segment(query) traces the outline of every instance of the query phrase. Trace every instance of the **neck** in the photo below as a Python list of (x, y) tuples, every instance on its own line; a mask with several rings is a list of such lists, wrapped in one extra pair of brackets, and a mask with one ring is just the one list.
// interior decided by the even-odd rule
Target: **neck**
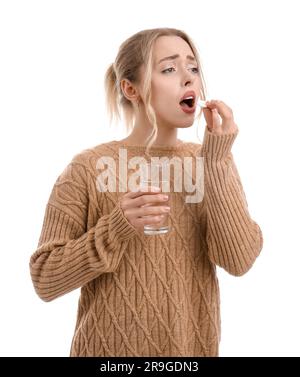
[[(145, 117), (137, 117), (135, 124), (132, 131), (128, 137), (122, 140), (132, 145), (146, 145), (146, 139), (150, 136), (153, 129), (152, 125), (148, 122), (145, 122)], [(153, 144), (153, 146), (175, 146), (178, 144), (177, 133), (177, 127), (171, 128), (164, 127), (159, 125), (158, 128), (156, 139)]]

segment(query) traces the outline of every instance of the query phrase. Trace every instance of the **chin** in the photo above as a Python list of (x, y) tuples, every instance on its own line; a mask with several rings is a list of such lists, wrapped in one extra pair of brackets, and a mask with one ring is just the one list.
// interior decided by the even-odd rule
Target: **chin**
[(164, 127), (173, 128), (186, 128), (191, 127), (194, 123), (195, 119), (193, 116), (191, 119), (179, 122), (178, 123), (178, 119), (164, 119), (160, 122), (158, 122), (158, 126), (159, 124), (163, 124), (166, 126)]
[(176, 128), (188, 128), (192, 126), (193, 126), (194, 122), (194, 120), (187, 123), (183, 123), (176, 125)]

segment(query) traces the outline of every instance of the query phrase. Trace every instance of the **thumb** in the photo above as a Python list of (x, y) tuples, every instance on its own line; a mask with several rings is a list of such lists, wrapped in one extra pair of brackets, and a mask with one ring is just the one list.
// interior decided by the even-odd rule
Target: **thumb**
[(215, 109), (212, 109), (213, 128), (213, 129), (216, 133), (220, 133), (221, 131), (221, 120), (217, 109), (213, 108)]
[(213, 128), (213, 117), (212, 112), (211, 110), (207, 108), (203, 108), (203, 110), (202, 108), (206, 122), (207, 126), (210, 132)]

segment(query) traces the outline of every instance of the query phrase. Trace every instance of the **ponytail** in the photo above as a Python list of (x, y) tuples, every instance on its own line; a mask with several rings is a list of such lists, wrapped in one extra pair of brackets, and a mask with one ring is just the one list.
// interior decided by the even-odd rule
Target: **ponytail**
[(113, 119), (119, 120), (120, 118), (119, 105), (119, 93), (116, 73), (114, 68), (114, 64), (111, 64), (107, 70), (105, 74), (105, 78), (104, 82), (106, 97), (106, 107), (108, 112), (110, 125), (113, 121), (115, 120)]

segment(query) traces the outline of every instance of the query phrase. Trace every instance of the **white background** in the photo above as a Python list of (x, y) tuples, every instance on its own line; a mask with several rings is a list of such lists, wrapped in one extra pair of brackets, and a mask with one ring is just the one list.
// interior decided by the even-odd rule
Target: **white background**
[[(68, 356), (75, 324), (79, 289), (48, 303), (41, 301), (34, 291), (29, 272), (29, 258), (35, 250), (41, 229), (46, 203), (55, 180), (73, 156), (84, 149), (114, 139), (120, 139), (126, 136), (122, 123), (118, 129), (109, 128), (104, 99), (103, 80), (106, 67), (115, 60), (120, 43), (139, 30), (157, 27), (173, 27), (185, 30), (193, 39), (199, 50), (210, 98), (224, 100), (232, 109), (240, 131), (233, 147), (233, 152), (240, 174), (252, 217), (261, 227), (264, 237), (263, 251), (251, 270), (242, 277), (234, 277), (219, 269), (221, 296), (222, 334), (219, 356), (299, 356), (300, 316), (299, 291), (300, 234), (299, 213), (299, 69), (300, 65), (299, 42), (299, 1), (253, 1), (174, 1), (64, 1), (6, 1), (0, 2), (0, 55), (1, 193), (1, 249), (0, 276), (1, 282), (0, 356)], [(179, 130), (179, 138), (197, 141), (197, 128), (195, 124), (187, 130)], [(203, 118), (198, 134), (202, 140), (205, 122)]]

